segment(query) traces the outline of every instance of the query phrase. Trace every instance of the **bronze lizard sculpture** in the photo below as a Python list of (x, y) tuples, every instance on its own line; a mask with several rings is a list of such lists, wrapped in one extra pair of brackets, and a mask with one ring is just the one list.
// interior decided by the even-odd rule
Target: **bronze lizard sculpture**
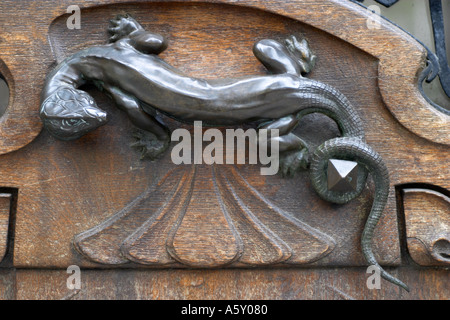
[[(298, 170), (310, 167), (313, 185), (320, 196), (326, 200), (336, 203), (346, 203), (360, 194), (364, 186), (368, 172), (373, 175), (376, 186), (374, 203), (362, 235), (362, 250), (368, 262), (379, 267), (382, 277), (408, 290), (406, 285), (383, 270), (376, 261), (371, 248), (373, 232), (386, 204), (389, 187), (388, 171), (378, 154), (364, 142), (364, 132), (362, 123), (357, 113), (344, 95), (329, 85), (303, 77), (314, 65), (315, 59), (305, 39), (300, 42), (292, 35), (283, 44), (273, 40), (265, 39), (256, 43), (253, 48), (254, 55), (272, 74), (238, 79), (204, 80), (185, 76), (157, 56), (168, 47), (164, 36), (146, 31), (133, 17), (120, 15), (110, 21), (111, 43), (82, 50), (67, 58), (48, 75), (42, 92), (40, 114), (45, 126), (52, 135), (63, 140), (76, 139), (104, 124), (107, 120), (107, 114), (96, 106), (93, 98), (77, 88), (88, 82), (94, 83), (114, 100), (117, 106), (126, 113), (133, 124), (140, 129), (150, 133), (153, 138), (144, 148), (144, 154), (153, 159), (167, 149), (170, 139), (170, 131), (156, 116), (160, 113), (184, 122), (203, 121), (209, 125), (237, 125), (247, 123), (256, 123), (258, 128), (279, 129), (280, 166), (285, 174), (293, 174)], [(335, 120), (343, 137), (329, 140), (309, 155), (307, 144), (292, 132), (302, 116), (319, 111)], [(342, 193), (327, 190), (326, 170), (327, 160), (333, 158), (357, 160), (363, 168), (359, 173), (357, 191)]]

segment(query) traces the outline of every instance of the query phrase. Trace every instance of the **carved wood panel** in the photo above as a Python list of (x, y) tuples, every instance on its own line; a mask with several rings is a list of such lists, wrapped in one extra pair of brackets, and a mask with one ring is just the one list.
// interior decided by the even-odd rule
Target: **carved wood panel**
[[(231, 273), (241, 274), (241, 268), (254, 267), (269, 279), (270, 268), (290, 268), (279, 273), (291, 278), (305, 267), (305, 280), (320, 273), (318, 267), (355, 267), (368, 265), (361, 251), (361, 234), (373, 203), (374, 183), (370, 179), (361, 196), (345, 205), (329, 204), (314, 192), (308, 172), (299, 172), (294, 177), (262, 176), (258, 165), (176, 165), (172, 162), (170, 149), (156, 161), (141, 160), (139, 151), (131, 147), (136, 140), (134, 126), (106, 95), (92, 86), (83, 87), (109, 115), (109, 123), (76, 141), (59, 141), (44, 130), (38, 116), (39, 96), (46, 74), (67, 57), (84, 48), (106, 43), (108, 20), (121, 13), (129, 13), (147, 29), (166, 36), (170, 46), (159, 57), (190, 76), (208, 79), (263, 75), (268, 71), (253, 57), (252, 48), (255, 41), (268, 38), (280, 41), (291, 35), (307, 39), (317, 58), (315, 67), (308, 77), (333, 86), (345, 95), (362, 118), (367, 143), (382, 156), (389, 171), (390, 189), (387, 204), (374, 234), (373, 247), (377, 261), (384, 266), (405, 266), (408, 255), (421, 266), (448, 266), (448, 236), (450, 175), (448, 160), (450, 153), (449, 129), (450, 116), (437, 110), (425, 100), (418, 89), (417, 79), (426, 64), (426, 50), (408, 35), (383, 20), (379, 30), (368, 29), (366, 23), (369, 13), (359, 6), (346, 1), (186, 1), (179, 2), (135, 1), (81, 1), (82, 28), (71, 30), (67, 28), (66, 2), (41, 1), (27, 26), (19, 26), (12, 12), (31, 10), (19, 2), (3, 1), (0, 5), (0, 14), (10, 26), (0, 36), (0, 71), (11, 89), (11, 103), (0, 124), (0, 186), (19, 189), (15, 225), (13, 264), (17, 268), (65, 268), (74, 264), (84, 268), (137, 268), (136, 274), (145, 278), (154, 272), (164, 278), (164, 268), (234, 268), (215, 275), (223, 281)], [(336, 123), (323, 115), (311, 114), (301, 119), (295, 133), (313, 147), (340, 134)], [(161, 116), (170, 129), (184, 128), (194, 134), (194, 126)], [(24, 270), (16, 280), (30, 277)], [(423, 190), (424, 185), (441, 192)], [(340, 19), (330, 19), (337, 11)], [(18, 296), (27, 297), (26, 288)], [(8, 233), (2, 228), (0, 237)], [(156, 297), (171, 297), (166, 293)]]
[[(406, 226), (407, 243), (409, 252), (414, 261), (420, 265), (427, 266), (444, 266), (449, 264), (450, 260), (449, 252), (450, 248), (450, 228), (449, 224), (450, 204), (449, 197), (441, 192), (427, 188), (418, 188), (405, 188), (403, 197)], [(440, 191), (447, 193), (444, 189)]]
[[(71, 264), (104, 267), (90, 262), (117, 265), (133, 262), (143, 265), (163, 266), (169, 264), (205, 267), (230, 265), (234, 260), (247, 261), (252, 265), (266, 265), (287, 260), (297, 264), (317, 261), (322, 265), (360, 265), (365, 263), (359, 248), (360, 233), (355, 230), (361, 230), (372, 203), (370, 185), (362, 197), (344, 206), (332, 206), (318, 199), (312, 190), (306, 172), (290, 180), (280, 176), (260, 177), (258, 166), (250, 165), (233, 168), (218, 165), (212, 172), (210, 166), (194, 168), (173, 165), (169, 151), (157, 162), (141, 161), (140, 154), (129, 147), (133, 142), (133, 129), (122, 113), (113, 109), (109, 100), (92, 88), (90, 92), (111, 117), (108, 125), (74, 143), (56, 141), (44, 131), (33, 143), (15, 153), (4, 157), (4, 163), (22, 161), (24, 152), (33, 154), (37, 162), (44, 158), (46, 171), (39, 170), (25, 176), (27, 183), (21, 187), (21, 215), (18, 220), (15, 260), (16, 266), (54, 266), (65, 267)], [(311, 76), (336, 86), (351, 99), (361, 112), (364, 120), (375, 112), (386, 112), (376, 88), (376, 64), (375, 59), (338, 39), (294, 20), (256, 10), (218, 4), (157, 4), (110, 6), (90, 9), (82, 13), (86, 29), (70, 31), (73, 37), (67, 37), (65, 16), (52, 22), (49, 34), (56, 61), (84, 47), (103, 42), (106, 35), (104, 17), (112, 17), (118, 12), (127, 12), (141, 19), (146, 28), (167, 34), (171, 44), (163, 58), (186, 73), (200, 77), (232, 77), (266, 72), (252, 56), (251, 48), (255, 39), (270, 37), (280, 39), (290, 34), (299, 34), (308, 38), (318, 55), (317, 67)], [(395, 212), (395, 200), (393, 195), (382, 224), (389, 227), (377, 231), (375, 247), (378, 257), (384, 264), (399, 264), (399, 251)], [(317, 145), (338, 134), (336, 125), (325, 117), (309, 116), (302, 121), (297, 131), (312, 144)], [(231, 25), (227, 28), (209, 24), (220, 16)], [(29, 246), (30, 239), (39, 239), (43, 229), (48, 229), (44, 240)], [(331, 53), (342, 57), (338, 65), (326, 56)], [(367, 73), (363, 81), (355, 76), (361, 69)], [(181, 124), (165, 118), (172, 130)], [(334, 76), (347, 69), (345, 81)], [(201, 238), (202, 246), (195, 242), (194, 234)], [(356, 86), (362, 95), (354, 95)], [(34, 215), (38, 203), (40, 215)], [(181, 125), (193, 132), (192, 126)], [(155, 218), (161, 224), (152, 225)], [(37, 168), (37, 164), (30, 164), (31, 169)], [(206, 178), (207, 184), (197, 177)], [(236, 34), (243, 35), (237, 41)], [(47, 249), (51, 242), (53, 250)], [(159, 258), (155, 250), (163, 255)], [(262, 213), (265, 217), (254, 216)]]
[[(129, 299), (156, 300), (215, 300), (214, 305), (220, 305), (221, 300), (360, 300), (396, 300), (400, 299), (415, 300), (433, 299), (444, 300), (448, 299), (448, 270), (429, 270), (399, 269), (395, 275), (411, 285), (411, 294), (394, 286), (382, 286), (382, 290), (369, 290), (365, 284), (366, 279), (359, 274), (366, 272), (364, 268), (344, 269), (339, 268), (319, 270), (303, 269), (268, 269), (263, 272), (259, 270), (240, 270), (236, 269), (218, 270), (101, 270), (85, 270), (84, 275), (84, 286), (79, 290), (68, 290), (66, 286), (67, 273), (63, 270), (38, 270), (31, 274), (28, 270), (19, 270), (16, 275), (18, 284), (17, 299), (33, 300), (40, 299), (63, 300), (125, 300)], [(298, 306), (295, 302), (276, 309), (269, 303), (269, 311), (277, 315), (287, 313), (291, 306)], [(167, 313), (179, 314), (181, 308), (171, 308)], [(39, 290), (30, 290), (30, 286)], [(159, 304), (153, 305), (158, 309)]]

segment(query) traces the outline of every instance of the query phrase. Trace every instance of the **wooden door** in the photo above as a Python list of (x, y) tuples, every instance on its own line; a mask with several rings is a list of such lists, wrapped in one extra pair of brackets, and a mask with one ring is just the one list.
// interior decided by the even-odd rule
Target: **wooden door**
[[(427, 51), (411, 36), (383, 19), (373, 22), (373, 14), (357, 4), (345, 0), (197, 1), (78, 1), (78, 7), (67, 1), (43, 1), (32, 2), (1, 1), (0, 70), (10, 89), (10, 103), (0, 122), (0, 256), (4, 256), (0, 266), (0, 297), (4, 299), (449, 299), (450, 223), (449, 113), (429, 102), (419, 88), (427, 62)], [(261, 164), (175, 164), (172, 157), (176, 141), (156, 160), (142, 159), (142, 137), (125, 113), (117, 108), (108, 96), (89, 83), (82, 87), (108, 115), (108, 123), (74, 141), (60, 141), (45, 130), (39, 116), (40, 98), (46, 75), (66, 58), (83, 49), (108, 43), (108, 21), (119, 14), (129, 14), (147, 30), (163, 35), (168, 41), (168, 48), (158, 56), (183, 73), (199, 79), (229, 79), (267, 75), (268, 71), (252, 54), (254, 42), (270, 39), (283, 43), (291, 35), (307, 41), (316, 58), (314, 67), (305, 77), (324, 83), (341, 92), (360, 116), (366, 144), (381, 156), (390, 176), (386, 205), (371, 240), (374, 256), (383, 268), (409, 286), (410, 293), (382, 278), (379, 288), (362, 250), (361, 238), (377, 192), (377, 182), (370, 175), (360, 195), (346, 204), (333, 204), (322, 199), (313, 188), (308, 168), (286, 177), (281, 174), (261, 175)], [(323, 143), (343, 134), (336, 122), (322, 113), (311, 113), (301, 118), (293, 133), (308, 143), (311, 154)], [(172, 132), (181, 128), (192, 134), (207, 132), (161, 112), (160, 117)], [(81, 271), (81, 288), (68, 285), (68, 278), (76, 273)], [(251, 124), (218, 128), (224, 135), (227, 129), (250, 129)], [(27, 16), (27, 23), (17, 19), (18, 15)]]

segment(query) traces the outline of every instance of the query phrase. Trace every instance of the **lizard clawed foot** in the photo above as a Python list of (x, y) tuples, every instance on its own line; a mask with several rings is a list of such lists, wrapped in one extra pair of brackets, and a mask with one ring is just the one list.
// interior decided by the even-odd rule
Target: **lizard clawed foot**
[(309, 73), (315, 67), (316, 57), (313, 53), (309, 46), (308, 42), (304, 38), (300, 43), (295, 36), (289, 36), (285, 41), (286, 46), (289, 51), (299, 64), (303, 75), (304, 74)]
[(304, 149), (294, 151), (290, 151), (284, 152), (280, 154), (279, 162), (280, 174), (284, 177), (294, 176), (296, 172), (307, 169), (309, 165), (308, 148), (302, 148)]
[(166, 151), (169, 146), (169, 140), (161, 140), (156, 137), (153, 133), (143, 130), (137, 129), (134, 134), (134, 138), (137, 140), (130, 146), (137, 149), (141, 154), (141, 159), (143, 160), (145, 159), (154, 160), (158, 158)]
[(109, 21), (108, 33), (112, 34), (109, 40), (111, 42), (115, 42), (127, 36), (133, 32), (139, 30), (144, 30), (142, 26), (133, 18), (127, 14), (125, 15), (118, 15), (113, 19)]

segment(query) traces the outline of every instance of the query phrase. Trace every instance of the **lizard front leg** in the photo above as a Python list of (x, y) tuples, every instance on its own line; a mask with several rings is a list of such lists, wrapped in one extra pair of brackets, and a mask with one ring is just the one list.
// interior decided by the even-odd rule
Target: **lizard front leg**
[(278, 135), (271, 137), (267, 140), (268, 147), (272, 146), (272, 140), (276, 139), (279, 147), (279, 163), (281, 174), (284, 176), (293, 176), (297, 171), (308, 168), (308, 151), (307, 144), (300, 138), (292, 132), (298, 123), (297, 117), (293, 115), (291, 115), (260, 125), (257, 129), (265, 129), (269, 131), (273, 129), (278, 130)]
[(120, 45), (128, 44), (140, 52), (147, 54), (158, 54), (165, 50), (168, 44), (166, 39), (162, 35), (144, 30), (144, 28), (134, 19), (128, 15), (118, 15), (117, 17), (111, 20), (108, 30), (110, 37), (110, 42), (115, 42)]
[(131, 146), (140, 149), (143, 158), (155, 159), (160, 155), (168, 148), (170, 140), (170, 132), (168, 128), (154, 117), (143, 110), (140, 105), (139, 100), (132, 96), (125, 93), (118, 88), (105, 84), (101, 84), (102, 89), (113, 99), (119, 109), (126, 112), (130, 120), (139, 130), (135, 135), (138, 141)]
[[(270, 39), (266, 39), (256, 42), (253, 48), (254, 56), (272, 73), (281, 74), (285, 73), (294, 75), (300, 77), (304, 74), (309, 73), (315, 65), (316, 56), (312, 53), (306, 40), (298, 41), (295, 36), (291, 36), (286, 39), (284, 44)], [(299, 122), (295, 115), (290, 115), (262, 125), (258, 129), (279, 129), (279, 136), (270, 138), (268, 142), (271, 143), (271, 140), (276, 139), (279, 144), (280, 159), (280, 168), (282, 176), (288, 176), (293, 175), (299, 170), (306, 169), (308, 165), (308, 149), (305, 142), (292, 132)]]

